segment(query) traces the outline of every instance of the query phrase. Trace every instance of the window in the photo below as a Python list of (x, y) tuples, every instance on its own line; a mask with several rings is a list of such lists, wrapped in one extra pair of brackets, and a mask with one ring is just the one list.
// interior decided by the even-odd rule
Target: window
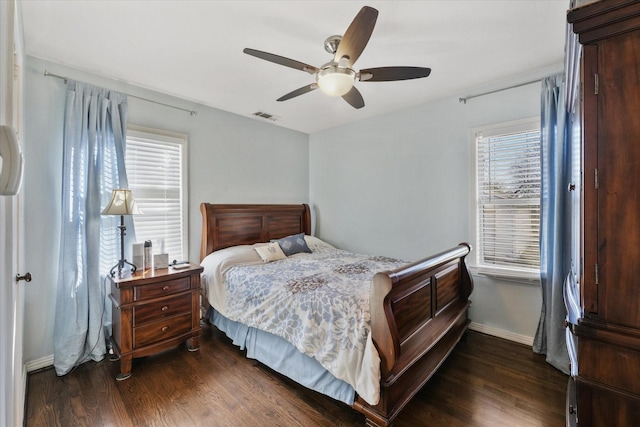
[(541, 162), (540, 125), (539, 118), (532, 118), (473, 129), (473, 136), (475, 159), (475, 175), (474, 225), (476, 242), (475, 263), (478, 273), (511, 277), (535, 279), (539, 278), (540, 259), (539, 242), (541, 178)]
[(133, 192), (137, 205), (143, 214), (133, 216), (137, 242), (149, 240), (153, 241), (153, 253), (159, 253), (159, 241), (164, 238), (164, 250), (169, 256), (169, 260), (186, 260), (188, 243), (187, 232), (187, 135), (129, 126), (127, 130), (127, 140), (125, 160), (129, 187)]

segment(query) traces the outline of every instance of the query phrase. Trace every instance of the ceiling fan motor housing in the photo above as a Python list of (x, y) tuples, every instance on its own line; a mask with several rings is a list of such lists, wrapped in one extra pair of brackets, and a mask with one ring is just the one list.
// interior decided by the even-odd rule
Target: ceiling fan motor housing
[(338, 35), (334, 35), (326, 38), (324, 42), (324, 47), (325, 51), (326, 51), (332, 55), (333, 55), (337, 52), (338, 46), (341, 40), (342, 40), (342, 36)]

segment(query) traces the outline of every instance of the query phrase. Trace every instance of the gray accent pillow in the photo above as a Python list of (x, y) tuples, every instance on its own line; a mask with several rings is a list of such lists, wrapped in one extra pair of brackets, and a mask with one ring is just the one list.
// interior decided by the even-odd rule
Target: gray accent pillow
[(294, 254), (303, 252), (308, 253), (312, 253), (312, 250), (308, 246), (304, 238), (304, 233), (300, 233), (298, 234), (289, 236), (279, 239), (270, 240), (273, 242), (277, 242), (280, 247), (286, 256), (289, 256)]

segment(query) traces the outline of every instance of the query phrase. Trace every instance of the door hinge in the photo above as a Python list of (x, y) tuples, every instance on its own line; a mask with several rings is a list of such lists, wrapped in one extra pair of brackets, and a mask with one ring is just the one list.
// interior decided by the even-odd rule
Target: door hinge
[(596, 74), (594, 74), (594, 94), (597, 95), (599, 94), (599, 76), (596, 72)]
[(596, 190), (599, 188), (599, 180), (598, 175), (598, 171), (597, 167), (594, 171), (594, 186)]
[(595, 284), (598, 285), (599, 285), (599, 268), (598, 264), (595, 264)]

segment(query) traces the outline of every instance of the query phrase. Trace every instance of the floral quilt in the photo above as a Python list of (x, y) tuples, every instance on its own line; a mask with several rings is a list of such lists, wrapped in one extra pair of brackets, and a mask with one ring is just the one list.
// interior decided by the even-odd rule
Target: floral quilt
[(377, 272), (401, 267), (407, 262), (384, 257), (355, 254), (326, 245), (317, 244), (312, 246), (313, 254), (296, 254), (285, 259), (264, 264), (251, 262), (229, 268), (224, 274), (225, 304), (221, 311), (228, 318), (282, 337), (292, 344), (301, 352), (316, 359), (321, 365), (335, 376), (352, 385), (358, 394), (370, 404), (377, 404), (379, 397), (380, 359), (370, 336), (370, 321), (369, 298), (373, 275)]

